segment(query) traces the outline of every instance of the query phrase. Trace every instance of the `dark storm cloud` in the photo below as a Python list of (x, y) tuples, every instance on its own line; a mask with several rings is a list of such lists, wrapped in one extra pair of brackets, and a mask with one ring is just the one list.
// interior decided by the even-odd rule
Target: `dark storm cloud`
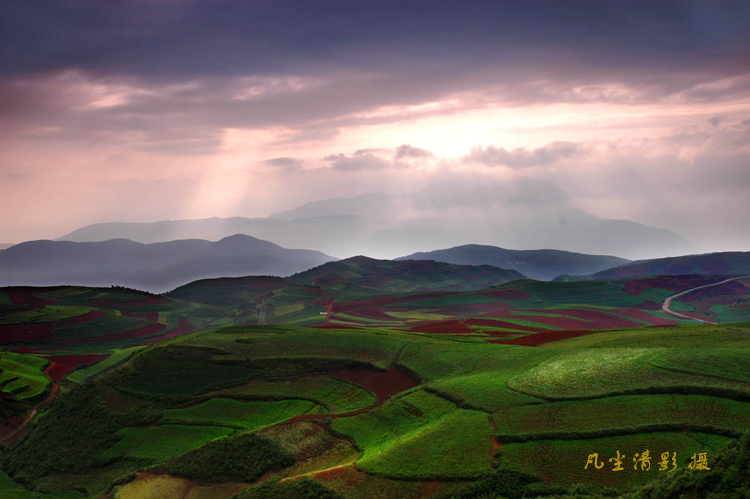
[(474, 63), (483, 60), (493, 64), (508, 58), (502, 52), (556, 47), (598, 56), (600, 62), (613, 55), (612, 67), (627, 59), (658, 58), (678, 61), (722, 54), (722, 50), (748, 41), (750, 8), (746, 1), (652, 1), (604, 2), (595, 0), (514, 2), (508, 1), (420, 1), (374, 0), (352, 1), (204, 0), (149, 1), (145, 0), (7, 0), (0, 6), (1, 66), (5, 75), (72, 68), (99, 73), (117, 73), (171, 79), (197, 78), (202, 76), (282, 73), (319, 64), (371, 67), (413, 62), (417, 57), (427, 63), (446, 61)]
[(474, 147), (469, 155), (461, 159), (466, 163), (477, 163), (489, 166), (506, 166), (512, 168), (524, 168), (550, 165), (562, 159), (570, 158), (583, 153), (583, 145), (566, 142), (555, 142), (539, 148), (531, 150), (524, 148), (519, 148), (509, 151), (501, 147), (489, 146), (485, 148), (479, 147)]
[[(459, 109), (481, 108), (491, 104), (516, 105), (557, 102), (654, 102), (669, 96), (706, 101), (735, 98), (750, 90), (750, 3), (742, 1), (634, 1), (622, 2), (541, 0), (532, 2), (489, 1), (485, 2), (363, 0), (359, 1), (109, 0), (10, 0), (0, 3), (0, 132), (15, 135), (44, 127), (48, 134), (77, 136), (92, 140), (127, 142), (131, 147), (148, 151), (210, 153), (218, 147), (223, 128), (289, 127), (288, 142), (328, 140), (345, 127), (392, 123), (450, 111), (408, 107), (462, 93)], [(90, 96), (77, 92), (76, 77), (89, 86), (127, 86), (133, 91), (114, 106), (86, 107)], [(391, 106), (406, 108), (390, 114), (367, 114), (371, 110)]]

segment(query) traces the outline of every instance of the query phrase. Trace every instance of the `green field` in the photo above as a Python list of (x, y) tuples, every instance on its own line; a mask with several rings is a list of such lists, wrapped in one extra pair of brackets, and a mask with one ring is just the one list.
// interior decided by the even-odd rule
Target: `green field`
[(0, 354), (0, 385), (3, 393), (10, 395), (17, 399), (27, 399), (35, 397), (43, 393), (50, 381), (44, 374), (45, 367), (48, 363), (47, 359), (31, 355), (26, 355), (6, 352)]
[(119, 434), (122, 438), (117, 444), (105, 453), (105, 457), (111, 457), (124, 456), (132, 458), (149, 459), (157, 461), (167, 460), (213, 440), (226, 436), (235, 430), (228, 428), (209, 426), (201, 426), (170, 424), (166, 424), (150, 428), (128, 428), (120, 430)]
[(310, 401), (302, 400), (289, 400), (274, 402), (246, 402), (221, 398), (213, 398), (208, 401), (193, 407), (182, 409), (173, 409), (165, 411), (164, 416), (165, 421), (172, 423), (199, 424), (211, 424), (236, 428), (257, 429), (283, 421), (297, 415), (308, 413), (320, 413), (326, 410)]
[[(668, 473), (658, 471), (661, 453), (677, 453), (679, 481), (692, 480), (686, 466), (694, 454), (707, 453), (709, 466), (733, 476), (745, 467), (743, 444), (732, 443), (750, 428), (750, 324), (677, 325), (659, 311), (661, 300), (675, 291), (628, 280), (554, 283), (515, 281), (481, 289), (492, 276), (478, 273), (464, 284), (468, 291), (430, 291), (459, 281), (450, 268), (402, 280), (391, 275), (395, 268), (362, 260), (328, 275), (319, 269), (294, 281), (266, 278), (204, 281), (162, 296), (117, 288), (62, 287), (30, 289), (29, 310), (0, 299), (5, 314), (0, 324), (16, 337), (0, 353), (0, 382), (4, 395), (0, 409), (0, 429), (5, 435), (20, 426), (20, 432), (0, 448), (0, 498), (205, 499), (309, 497), (445, 499), (579, 497), (600, 492), (610, 498), (636, 489)], [(75, 370), (59, 381), (51, 402), (40, 403), (51, 386), (44, 371), (51, 357), (93, 353), (110, 355), (104, 361)], [(634, 470), (634, 455), (650, 451), (651, 470)], [(257, 301), (263, 299), (271, 325), (256, 325)], [(334, 311), (329, 327), (309, 327), (279, 323), (284, 321), (322, 326), (329, 303)], [(608, 460), (619, 451), (625, 455), (623, 472), (614, 472)], [(583, 469), (593, 452), (606, 464), (602, 469)], [(13, 321), (24, 321), (32, 330), (26, 342)], [(660, 326), (614, 330), (616, 324)], [(142, 336), (130, 336), (135, 326), (151, 328)], [(37, 410), (27, 425), (21, 424), (34, 406)], [(676, 278), (663, 286), (688, 285)], [(589, 323), (596, 332), (578, 330)]]

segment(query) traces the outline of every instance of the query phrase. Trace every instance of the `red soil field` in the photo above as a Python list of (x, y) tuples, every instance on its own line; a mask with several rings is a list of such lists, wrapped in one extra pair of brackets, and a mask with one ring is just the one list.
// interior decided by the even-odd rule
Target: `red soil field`
[(647, 301), (643, 303), (635, 306), (634, 308), (636, 309), (645, 310), (661, 310), (662, 304), (662, 302), (659, 302)]
[(687, 294), (680, 298), (681, 299), (685, 298), (691, 301), (700, 300), (708, 297), (712, 297), (717, 295), (740, 296), (744, 297), (748, 291), (747, 287), (738, 281), (732, 281), (719, 285), (706, 288), (697, 290)]
[(0, 325), (0, 344), (16, 342), (41, 343), (50, 339), (51, 335), (51, 328), (49, 323), (42, 323), (38, 324), (18, 325)]
[(90, 312), (55, 323), (55, 326), (66, 326), (79, 324), (96, 320), (101, 318), (106, 317), (107, 314), (101, 311), (90, 311)]
[(442, 322), (416, 326), (411, 328), (412, 331), (433, 334), (474, 334), (474, 332), (461, 321), (448, 321), (446, 322)]
[(418, 385), (419, 383), (398, 367), (393, 366), (388, 372), (381, 372), (366, 370), (353, 370), (323, 374), (319, 376), (340, 379), (364, 387), (375, 395), (378, 401), (375, 405), (346, 413), (336, 414), (305, 414), (296, 416), (288, 420), (287, 423), (306, 420), (318, 420), (322, 418), (339, 418), (364, 413), (385, 403), (391, 396)]
[(474, 304), (469, 306), (477, 311), (478, 316), (480, 313), (481, 315), (500, 311), (505, 311), (514, 310), (518, 308), (509, 303), (502, 301), (497, 301), (493, 303)]
[(167, 327), (165, 324), (154, 324), (140, 328), (131, 330), (102, 336), (87, 338), (83, 340), (79, 339), (71, 339), (63, 341), (59, 343), (96, 343), (115, 342), (130, 339), (138, 339), (138, 338), (151, 336), (157, 334), (162, 331)]
[(339, 466), (337, 467), (331, 468), (315, 473), (314, 472), (315, 478), (323, 482), (329, 481), (335, 479), (343, 477), (347, 475), (347, 471), (346, 466)]
[(685, 276), (659, 276), (650, 278), (636, 279), (629, 282), (623, 286), (623, 290), (628, 293), (637, 296), (641, 294), (642, 292), (652, 288), (659, 288), (677, 292), (723, 280), (721, 277), (715, 277), (691, 275)]
[[(472, 318), (464, 321), (471, 326), (483, 326), (513, 329), (521, 331), (536, 332), (543, 332), (547, 329), (540, 328), (536, 328), (514, 324), (513, 323), (489, 319), (476, 319)], [(488, 330), (487, 334), (492, 334), (494, 333)], [(499, 334), (505, 334), (504, 332)]]
[(635, 319), (644, 321), (656, 326), (673, 326), (678, 324), (678, 321), (655, 316), (639, 309), (619, 309), (615, 311), (620, 315), (624, 315)]
[(125, 311), (121, 311), (122, 315), (125, 316), (138, 319), (143, 319), (154, 322), (158, 321), (158, 312), (145, 312)]
[(391, 396), (418, 385), (419, 384), (404, 371), (396, 367), (392, 367), (388, 372), (381, 372), (366, 370), (352, 370), (348, 371), (325, 374), (321, 376), (335, 378), (353, 383), (362, 386), (372, 392), (377, 398), (379, 403), (383, 403)]
[[(565, 317), (551, 317), (543, 314), (551, 312), (542, 310), (538, 316), (532, 315), (535, 310), (527, 310), (531, 315), (515, 315), (509, 312), (500, 312), (492, 314), (485, 314), (484, 317), (497, 317), (511, 319), (521, 319), (536, 322), (541, 324), (568, 330), (599, 329), (608, 329), (641, 327), (642, 324), (604, 312), (592, 310), (578, 309), (560, 309), (552, 311), (556, 314), (565, 315)], [(512, 325), (507, 327), (519, 328), (520, 327)]]
[(443, 315), (450, 317), (465, 317), (478, 315), (480, 312), (477, 307), (471, 306), (458, 306), (450, 308), (451, 307), (436, 309), (429, 308), (429, 312), (432, 313)]
[(55, 304), (56, 302), (52, 300), (39, 298), (30, 294), (34, 288), (18, 287), (6, 288), (5, 292), (9, 297), (12, 303), (16, 305), (26, 305), (25, 307), (6, 312), (7, 313), (14, 313), (32, 310)]
[(351, 302), (335, 302), (333, 309), (333, 313), (347, 313), (351, 311), (366, 308), (376, 307), (387, 308), (388, 305), (423, 300), (423, 299), (436, 298), (440, 296), (440, 293), (424, 293), (398, 297), (388, 296), (384, 296)]
[(361, 317), (366, 318), (384, 320), (388, 320), (392, 321), (397, 319), (387, 314), (380, 308), (368, 308), (364, 309), (360, 309), (356, 311), (349, 312), (349, 315), (357, 317)]
[(71, 372), (81, 366), (94, 364), (106, 359), (109, 355), (101, 355), (91, 354), (89, 355), (72, 355), (48, 357), (52, 364), (46, 371), (49, 379), (54, 381), (58, 381), (64, 378)]
[(185, 318), (181, 317), (179, 320), (178, 327), (171, 331), (165, 335), (153, 338), (150, 338), (144, 341), (146, 343), (152, 343), (164, 340), (185, 334), (190, 333), (195, 331), (195, 326), (191, 323)]
[(599, 331), (581, 330), (568, 330), (564, 331), (548, 331), (508, 340), (489, 340), (488, 343), (507, 344), (534, 347), (546, 343), (559, 340), (597, 333)]
[[(609, 313), (595, 310), (575, 309), (559, 309), (554, 312), (584, 321), (592, 321), (588, 324), (582, 324), (582, 327), (570, 328), (568, 329), (591, 329), (614, 328), (622, 328), (641, 327), (641, 324)], [(560, 318), (551, 317), (547, 318), (543, 317), (539, 317), (533, 319), (544, 323), (543, 319), (551, 319), (550, 325), (558, 325), (553, 321)]]

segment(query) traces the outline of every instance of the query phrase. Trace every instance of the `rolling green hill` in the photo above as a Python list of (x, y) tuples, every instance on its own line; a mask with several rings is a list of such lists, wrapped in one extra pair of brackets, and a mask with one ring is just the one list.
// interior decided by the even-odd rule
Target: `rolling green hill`
[(708, 275), (750, 275), (750, 252), (721, 252), (714, 253), (637, 261), (592, 274), (588, 278), (593, 280), (602, 279), (612, 279), (631, 278), (664, 275), (685, 275), (689, 274)]
[(358, 256), (335, 262), (330, 262), (292, 276), (288, 279), (297, 284), (317, 286), (353, 295), (421, 291), (459, 291), (481, 289), (515, 280), (526, 279), (524, 275), (516, 271), (484, 265), (478, 266), (450, 264), (426, 260), (395, 261), (387, 260), (378, 260), (362, 256)]
[[(750, 323), (727, 326), (698, 326), (609, 332), (553, 343), (544, 348), (503, 345), (391, 330), (325, 330), (284, 326), (236, 327), (195, 333), (173, 338), (141, 351), (121, 365), (56, 398), (31, 425), (25, 436), (2, 452), (3, 490), (22, 490), (21, 483), (51, 497), (113, 497), (125, 499), (150, 498), (156, 489), (165, 498), (185, 499), (187, 490), (201, 492), (197, 497), (229, 498), (246, 486), (242, 497), (282, 493), (285, 487), (301, 487), (344, 497), (374, 497), (372, 490), (388, 491), (384, 497), (432, 497), (439, 493), (472, 498), (471, 491), (505, 475), (519, 495), (548, 496), (583, 482), (590, 491), (624, 492), (660, 477), (656, 462), (662, 453), (675, 454), (675, 466), (684, 474), (692, 456), (706, 452), (708, 467), (750, 424)], [(654, 459), (650, 470), (633, 469), (632, 457), (649, 449)], [(607, 458), (624, 453), (627, 472), (612, 474)], [(584, 469), (592, 452), (608, 465), (604, 470)]]
[(431, 260), (462, 265), (489, 265), (516, 270), (532, 279), (541, 280), (551, 280), (563, 274), (576, 275), (586, 275), (629, 263), (629, 260), (613, 256), (595, 255), (589, 255), (557, 250), (511, 250), (493, 246), (470, 244), (447, 249), (416, 253), (395, 260)]
[[(692, 275), (574, 282), (504, 281), (505, 270), (419, 261), (389, 262), (360, 257), (328, 264), (288, 278), (252, 277), (201, 280), (161, 296), (124, 288), (0, 288), (0, 498), (84, 499), (233, 499), (292, 497), (367, 498), (536, 497), (601, 493), (611, 497), (630, 490), (664, 490), (685, 485), (651, 484), (663, 475), (691, 479), (690, 458), (705, 452), (708, 466), (734, 477), (726, 459), (739, 459), (734, 442), (750, 425), (750, 333), (749, 282), (739, 281), (703, 288), (726, 277)], [(666, 297), (695, 288), (672, 302), (673, 309), (727, 324), (690, 327), (691, 320), (667, 315), (661, 308)], [(657, 459), (667, 452), (675, 456), (675, 475), (658, 472)], [(632, 469), (632, 457), (648, 450), (653, 459), (651, 470)], [(613, 474), (609, 460), (624, 453), (627, 472)], [(594, 452), (608, 467), (586, 469), (586, 462)]]

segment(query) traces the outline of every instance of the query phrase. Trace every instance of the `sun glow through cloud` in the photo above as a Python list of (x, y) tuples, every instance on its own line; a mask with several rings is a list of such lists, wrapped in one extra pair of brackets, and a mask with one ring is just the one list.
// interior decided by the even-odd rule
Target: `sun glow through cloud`
[[(570, 192), (577, 205), (596, 215), (630, 219), (679, 232), (714, 249), (719, 227), (750, 243), (750, 234), (734, 214), (747, 212), (750, 186), (747, 173), (750, 85), (746, 11), (704, 20), (706, 8), (688, 16), (673, 3), (661, 6), (602, 3), (584, 10), (517, 6), (512, 8), (464, 6), (459, 11), (421, 10), (407, 3), (392, 6), (402, 15), (385, 17), (366, 3), (347, 15), (339, 11), (326, 15), (301, 3), (304, 24), (285, 25), (267, 15), (259, 17), (254, 5), (233, 5), (229, 17), (248, 27), (262, 17), (265, 27), (233, 31), (215, 23), (213, 3), (137, 1), (103, 6), (101, 23), (78, 24), (73, 17), (60, 20), (61, 38), (36, 37), (33, 50), (3, 50), (5, 71), (0, 80), (0, 206), (13, 215), (0, 229), (0, 242), (54, 236), (77, 225), (101, 221), (223, 216), (263, 216), (316, 200), (378, 192), (406, 193), (454, 179), (490, 183), (523, 176), (547, 180)], [(10, 47), (23, 47), (28, 25), (18, 21), (0, 35)], [(683, 199), (706, 199), (700, 209), (718, 212), (722, 223), (712, 223)], [(601, 30), (614, 15), (623, 20), (624, 31)], [(32, 6), (5, 8), (9, 20)], [(154, 30), (153, 15), (165, 25)], [(23, 14), (31, 24), (42, 18)], [(185, 22), (193, 35), (182, 36)]]

